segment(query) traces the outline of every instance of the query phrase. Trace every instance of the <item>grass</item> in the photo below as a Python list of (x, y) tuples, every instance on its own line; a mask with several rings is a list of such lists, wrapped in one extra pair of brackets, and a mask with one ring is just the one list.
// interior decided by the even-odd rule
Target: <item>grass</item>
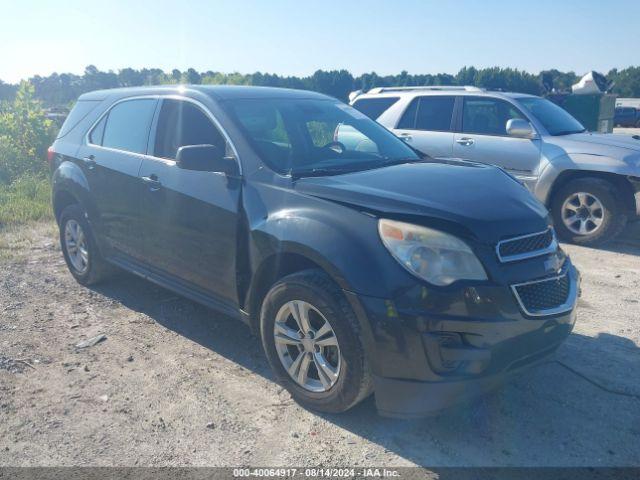
[(26, 176), (20, 178), (8, 185), (0, 184), (0, 229), (4, 229), (5, 227), (15, 225), (44, 220), (49, 220), (53, 219), (53, 214), (51, 208), (51, 190), (49, 181), (46, 177), (32, 176)]
[(30, 222), (27, 224), (8, 225), (0, 228), (0, 269), (4, 263), (14, 263), (29, 260), (31, 252), (45, 248), (59, 248), (57, 225), (53, 222)]

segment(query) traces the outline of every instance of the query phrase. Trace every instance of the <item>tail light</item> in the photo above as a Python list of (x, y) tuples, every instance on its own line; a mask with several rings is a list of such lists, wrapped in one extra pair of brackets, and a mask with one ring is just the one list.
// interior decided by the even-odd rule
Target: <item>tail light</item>
[(47, 150), (47, 161), (49, 165), (49, 167), (52, 167), (54, 158), (55, 158), (55, 152), (52, 146), (50, 146)]

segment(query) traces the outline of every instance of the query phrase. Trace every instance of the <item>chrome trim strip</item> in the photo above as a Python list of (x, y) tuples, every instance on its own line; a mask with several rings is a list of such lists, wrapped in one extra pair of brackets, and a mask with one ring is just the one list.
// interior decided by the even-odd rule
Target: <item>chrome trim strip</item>
[[(543, 231), (502, 240), (497, 243), (495, 251), (498, 258), (501, 263), (506, 263), (541, 256), (555, 252), (558, 248), (558, 244), (554, 230), (551, 227)], [(504, 258), (500, 253), (500, 247), (502, 244), (530, 237), (532, 237), (544, 234), (551, 229), (552, 236), (552, 240), (548, 247), (540, 250), (536, 250), (520, 254), (505, 256)]]
[(578, 295), (577, 281), (573, 281), (569, 276), (569, 290), (566, 302), (559, 306), (551, 309), (532, 312), (527, 309), (523, 303), (517, 291), (517, 287), (557, 280), (570, 275), (568, 269), (565, 273), (557, 276), (511, 285), (511, 289), (522, 311), (528, 316), (537, 317), (553, 315), (564, 313), (570, 311), (574, 308), (577, 301)]
[(242, 165), (236, 148), (226, 131), (215, 117), (204, 104), (195, 99), (177, 94), (149, 94), (147, 95), (141, 95), (122, 98), (113, 103), (95, 120), (87, 130), (84, 136), (85, 145), (101, 149), (134, 155), (144, 158), (166, 162), (176, 162), (173, 160), (162, 158), (147, 154), (142, 154), (134, 152), (97, 145), (90, 142), (89, 137), (90, 133), (95, 127), (109, 111), (119, 104), (128, 101), (140, 99), (154, 99), (158, 100), (167, 99), (171, 99), (191, 102), (199, 107), (214, 124), (222, 134), (231, 147), (241, 175), (242, 175)]

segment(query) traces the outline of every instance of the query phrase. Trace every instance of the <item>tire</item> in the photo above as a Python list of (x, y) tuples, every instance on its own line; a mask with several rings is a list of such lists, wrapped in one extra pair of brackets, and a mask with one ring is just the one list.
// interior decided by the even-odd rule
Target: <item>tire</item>
[[(345, 412), (372, 393), (372, 379), (359, 334), (360, 329), (358, 321), (339, 287), (325, 274), (319, 270), (307, 270), (285, 277), (276, 283), (267, 294), (262, 304), (260, 319), (261, 338), (267, 358), (278, 382), (285, 387), (296, 401), (306, 408), (327, 413)], [(329, 323), (337, 342), (337, 347), (322, 347), (322, 355), (332, 367), (337, 367), (337, 380), (329, 387), (322, 384), (320, 370), (311, 349), (305, 350), (308, 346), (285, 346), (292, 353), (289, 359), (293, 360), (293, 355), (308, 355), (312, 365), (308, 369), (308, 383), (316, 383), (315, 387), (324, 388), (324, 391), (310, 391), (310, 387), (301, 386), (287, 371), (278, 349), (282, 349), (282, 342), (277, 347), (274, 332), (277, 320), (288, 318), (288, 322), (294, 329), (301, 323), (295, 321), (292, 313), (279, 315), (280, 311), (287, 312), (290, 301), (311, 305), (308, 317), (315, 332), (321, 333), (318, 327), (324, 321)], [(317, 336), (319, 342), (331, 337)], [(336, 349), (339, 360), (336, 366)]]
[[(627, 214), (613, 184), (605, 180), (597, 178), (581, 178), (570, 182), (560, 188), (554, 196), (551, 209), (555, 227), (559, 237), (563, 240), (585, 246), (597, 246), (612, 240), (622, 232), (627, 222)], [(571, 215), (571, 211), (565, 207), (570, 199), (581, 193), (587, 194), (587, 203), (592, 199), (596, 199), (602, 207), (602, 219), (598, 227), (584, 233), (576, 232), (580, 226), (580, 222), (568, 226), (563, 216), (567, 217)], [(588, 221), (586, 229), (592, 228), (595, 223)], [(591, 208), (598, 204), (592, 203)]]
[[(67, 267), (78, 283), (86, 286), (98, 283), (107, 277), (112, 273), (113, 269), (101, 256), (96, 244), (91, 228), (87, 220), (85, 211), (79, 204), (74, 204), (66, 207), (60, 215), (59, 221), (60, 243)], [(78, 267), (77, 257), (73, 252), (72, 243), (67, 237), (67, 226), (72, 230), (75, 225), (79, 226), (84, 240), (83, 244), (86, 255), (86, 261), (82, 262), (85, 267)]]

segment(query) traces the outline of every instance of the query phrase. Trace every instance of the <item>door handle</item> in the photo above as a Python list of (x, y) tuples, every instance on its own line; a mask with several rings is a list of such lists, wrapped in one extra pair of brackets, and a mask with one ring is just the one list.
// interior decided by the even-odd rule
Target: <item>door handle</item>
[(466, 137), (464, 137), (456, 140), (456, 144), (457, 143), (464, 146), (469, 146), (473, 144), (474, 144), (474, 139)]
[(149, 176), (145, 176), (141, 177), (141, 179), (144, 183), (148, 185), (150, 191), (154, 192), (160, 190), (162, 184), (158, 179), (157, 175), (153, 174)]
[(403, 140), (407, 142), (413, 141), (412, 140), (412, 135), (408, 133), (402, 133), (398, 136)]
[(97, 164), (95, 160), (95, 156), (93, 155), (89, 155), (85, 157), (82, 160), (84, 164), (88, 170), (93, 170)]

